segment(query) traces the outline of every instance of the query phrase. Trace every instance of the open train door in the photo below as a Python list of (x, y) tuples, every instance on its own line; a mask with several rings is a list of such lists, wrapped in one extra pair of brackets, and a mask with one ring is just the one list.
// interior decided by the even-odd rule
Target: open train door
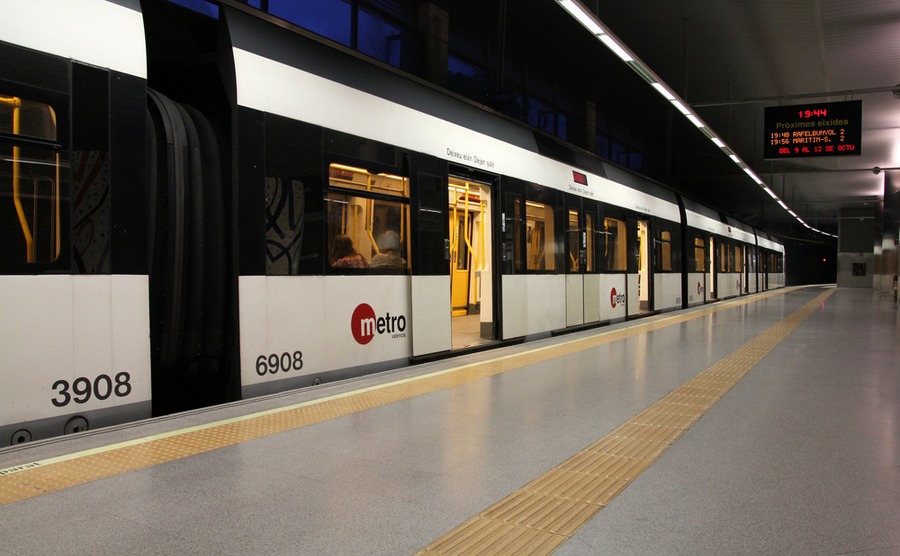
[(452, 170), (447, 183), (449, 266), (451, 307), (452, 349), (465, 349), (493, 340), (493, 279), (491, 259), (491, 192), (494, 181), (488, 176), (474, 173), (465, 169)]

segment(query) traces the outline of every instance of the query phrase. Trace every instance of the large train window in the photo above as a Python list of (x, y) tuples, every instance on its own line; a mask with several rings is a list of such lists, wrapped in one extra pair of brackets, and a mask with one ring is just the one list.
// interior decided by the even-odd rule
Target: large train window
[(570, 209), (568, 211), (566, 230), (567, 248), (567, 261), (566, 259), (567, 272), (574, 273), (580, 272), (582, 267), (581, 245), (580, 214), (578, 210)]
[(605, 217), (603, 223), (603, 236), (601, 248), (603, 249), (604, 256), (607, 271), (627, 271), (627, 238), (626, 225), (625, 220), (611, 217)]
[(657, 240), (657, 248), (655, 252), (657, 259), (656, 271), (673, 271), (673, 265), (672, 232), (663, 228), (659, 233)]
[(56, 261), (61, 253), (61, 220), (60, 166), (56, 114), (51, 105), (0, 93), (0, 208), (0, 264), (44, 264)]
[[(410, 252), (409, 231), (408, 178), (394, 174), (380, 172), (375, 173), (363, 168), (333, 163), (329, 168), (329, 186), (334, 189), (328, 192), (326, 199), (327, 238), (329, 247), (329, 266), (337, 272), (352, 272), (356, 269), (373, 268), (388, 273), (406, 273), (409, 266)], [(340, 191), (347, 188), (354, 191)]]
[(719, 251), (717, 259), (718, 267), (718, 271), (723, 272), (734, 272), (735, 267), (734, 258), (734, 252), (731, 248), (730, 242), (723, 240), (718, 243), (718, 249)]
[(557, 246), (555, 212), (556, 208), (554, 204), (555, 196), (553, 191), (542, 191), (538, 188), (534, 188), (530, 193), (531, 198), (526, 198), (525, 206), (526, 226), (526, 270), (545, 271), (552, 271), (557, 270)]
[(585, 239), (586, 243), (585, 248), (585, 272), (596, 272), (595, 254), (595, 250), (596, 218), (595, 214), (591, 212), (585, 212)]
[(522, 232), (523, 214), (523, 200), (520, 194), (506, 192), (504, 196), (504, 219), (502, 224), (504, 250), (503, 255), (505, 273), (522, 273), (524, 266), (522, 257), (523, 249), (523, 236)]
[(689, 266), (689, 270), (695, 272), (705, 272), (706, 268), (706, 244), (703, 238), (694, 236), (693, 259)]

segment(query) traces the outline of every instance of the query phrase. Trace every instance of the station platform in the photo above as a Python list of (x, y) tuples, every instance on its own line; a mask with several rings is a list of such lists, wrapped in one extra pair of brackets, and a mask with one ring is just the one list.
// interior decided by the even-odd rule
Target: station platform
[(894, 301), (869, 290), (815, 286), (780, 290), (391, 371), (359, 379), (0, 450), (0, 555), (129, 554), (269, 554), (352, 555), (505, 554), (601, 555), (606, 554), (859, 554), (883, 556), (900, 554), (900, 322)]

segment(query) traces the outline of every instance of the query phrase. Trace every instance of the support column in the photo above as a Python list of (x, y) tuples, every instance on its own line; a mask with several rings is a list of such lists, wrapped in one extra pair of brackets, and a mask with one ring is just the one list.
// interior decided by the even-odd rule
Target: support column
[(428, 80), (436, 85), (446, 88), (447, 84), (448, 66), (449, 16), (447, 12), (430, 2), (421, 2), (419, 6), (418, 18), (420, 27), (423, 33), (423, 76)]

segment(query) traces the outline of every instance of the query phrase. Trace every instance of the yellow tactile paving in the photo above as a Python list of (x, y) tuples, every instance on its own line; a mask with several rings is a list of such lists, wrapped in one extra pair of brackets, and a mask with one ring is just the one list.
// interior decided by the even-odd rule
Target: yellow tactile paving
[[(391, 383), (225, 421), (191, 428), (7, 469), (0, 470), (0, 505), (6, 504), (118, 474), (147, 467), (327, 420), (462, 384), (676, 324), (704, 317), (716, 312), (735, 308), (783, 293), (785, 289), (710, 306), (704, 309), (670, 316), (654, 321), (638, 323), (623, 329), (545, 347), (539, 347), (520, 353)], [(639, 438), (656, 443), (671, 443), (683, 432), (684, 415), (670, 418), (675, 427), (655, 426), (625, 430), (619, 436)], [(687, 405), (713, 403), (717, 395), (717, 387), (695, 385), (671, 399)]]
[[(543, 475), (419, 551), (416, 556), (436, 554), (476, 555), (481, 554), (550, 554), (643, 472), (715, 403), (830, 295), (835, 291), (828, 290), (732, 353), (656, 402), (610, 433)], [(533, 531), (528, 543), (522, 542), (511, 551), (501, 537), (521, 535), (521, 526)], [(496, 525), (497, 521), (516, 524), (516, 528), (503, 528)], [(489, 532), (476, 538), (470, 531)], [(489, 551), (484, 548), (489, 540), (494, 549)], [(551, 552), (546, 552), (548, 546), (553, 546)]]

